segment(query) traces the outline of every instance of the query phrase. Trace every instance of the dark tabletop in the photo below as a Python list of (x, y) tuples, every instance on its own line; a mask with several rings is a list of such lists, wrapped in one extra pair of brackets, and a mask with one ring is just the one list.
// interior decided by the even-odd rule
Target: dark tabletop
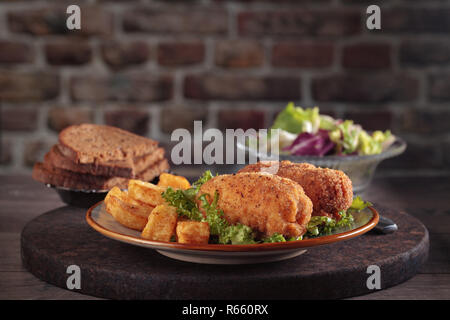
[[(428, 177), (403, 177), (382, 177), (376, 178), (370, 188), (364, 193), (364, 198), (391, 208), (411, 214), (421, 220), (428, 229), (430, 237), (430, 250), (428, 262), (424, 265), (416, 276), (400, 285), (364, 296), (356, 297), (351, 299), (450, 299), (450, 177), (446, 176)], [(20, 256), (20, 233), (25, 224), (35, 217), (47, 211), (64, 205), (59, 199), (56, 193), (33, 181), (29, 176), (20, 175), (2, 175), (0, 179), (1, 184), (0, 205), (0, 299), (98, 299), (56, 287), (39, 280), (23, 268)]]

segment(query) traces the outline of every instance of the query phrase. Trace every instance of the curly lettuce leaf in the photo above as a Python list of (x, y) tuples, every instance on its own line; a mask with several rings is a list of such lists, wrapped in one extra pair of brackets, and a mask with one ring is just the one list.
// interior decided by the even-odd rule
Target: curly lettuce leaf
[(210, 170), (206, 170), (199, 179), (192, 184), (192, 188), (195, 189), (195, 193), (198, 193), (199, 190), (202, 185), (206, 182), (214, 177), (211, 172)]
[(226, 221), (223, 216), (223, 211), (218, 209), (217, 206), (218, 197), (218, 193), (216, 192), (213, 200), (210, 204), (208, 200), (209, 195), (205, 194), (201, 195), (199, 198), (202, 204), (202, 208), (205, 210), (206, 216), (205, 221), (208, 222), (210, 229), (210, 234), (220, 236), (221, 232), (229, 225)]
[(294, 103), (290, 102), (283, 111), (280, 112), (276, 118), (271, 128), (274, 129), (281, 129), (291, 133), (298, 134), (304, 132), (315, 133), (319, 128), (321, 121), (319, 114), (319, 108), (317, 107), (304, 109), (300, 107), (295, 107)]
[(313, 216), (309, 222), (307, 226), (307, 231), (305, 236), (311, 237), (315, 237), (327, 235), (331, 234), (335, 229), (339, 228), (348, 227), (352, 225), (354, 220), (352, 215), (344, 211), (339, 213), (341, 216), (340, 221), (333, 218), (325, 216)]
[(326, 115), (320, 115), (320, 122), (319, 129), (330, 131), (335, 130), (337, 126), (336, 124), (336, 120), (330, 116)]
[(248, 226), (239, 223), (235, 225), (230, 225), (221, 232), (219, 236), (219, 243), (228, 244), (253, 244), (257, 243), (254, 238), (254, 233), (253, 229)]
[(339, 124), (338, 124), (337, 128), (329, 133), (330, 140), (336, 144), (338, 153), (349, 154), (356, 152), (357, 148), (358, 148), (359, 138), (361, 130), (362, 130), (360, 126), (354, 124), (352, 120), (346, 120)]
[(170, 187), (168, 187), (162, 194), (163, 199), (170, 205), (176, 208), (178, 214), (186, 217), (191, 220), (199, 221), (203, 221), (203, 216), (195, 203), (195, 199), (196, 193), (194, 188), (192, 188), (185, 190), (178, 189), (176, 190)]
[(378, 154), (382, 152), (386, 147), (385, 141), (392, 141), (392, 133), (388, 130), (384, 132), (380, 131), (374, 131), (371, 135), (364, 131), (360, 131), (358, 146), (358, 154), (363, 155), (369, 155)]
[(263, 238), (262, 241), (264, 243), (271, 243), (282, 242), (286, 242), (286, 241), (285, 237), (281, 234), (277, 233), (275, 233), (270, 236)]
[(368, 201), (364, 201), (360, 196), (358, 196), (354, 198), (352, 203), (349, 209), (357, 211), (361, 211), (367, 207), (374, 205), (372, 203)]

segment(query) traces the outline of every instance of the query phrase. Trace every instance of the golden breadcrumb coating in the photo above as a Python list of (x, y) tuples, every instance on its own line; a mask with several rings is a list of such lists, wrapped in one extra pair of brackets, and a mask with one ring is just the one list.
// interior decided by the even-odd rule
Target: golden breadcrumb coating
[(241, 174), (221, 175), (213, 178), (202, 185), (199, 194), (209, 194), (212, 198), (217, 190), (219, 195), (218, 202), (218, 207), (223, 210), (225, 218), (230, 224), (242, 223), (266, 235), (277, 233), (291, 237), (297, 237), (303, 235), (306, 230), (306, 226), (310, 219), (312, 210), (311, 200), (306, 196), (301, 186), (292, 180), (265, 173), (239, 173)]
[(271, 161), (269, 162), (260, 162), (249, 165), (240, 170), (239, 173), (250, 172), (268, 171), (271, 167), (279, 170), (273, 173), (281, 177), (288, 178), (296, 182), (302, 186), (306, 194), (311, 200), (313, 204), (313, 216), (320, 215), (325, 215), (340, 219), (339, 211), (346, 210), (352, 205), (353, 196), (352, 183), (348, 176), (343, 171), (324, 168), (319, 168), (307, 163), (293, 163), (289, 161), (285, 161), (277, 162)]

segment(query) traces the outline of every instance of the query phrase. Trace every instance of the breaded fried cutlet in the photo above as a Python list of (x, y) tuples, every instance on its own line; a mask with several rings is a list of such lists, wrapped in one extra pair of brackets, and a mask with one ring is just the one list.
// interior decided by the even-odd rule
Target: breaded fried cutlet
[(352, 183), (350, 179), (343, 171), (316, 167), (313, 165), (305, 163), (293, 163), (289, 161), (270, 161), (268, 162), (260, 162), (249, 165), (240, 170), (239, 173), (268, 171), (272, 168), (277, 171), (272, 173), (278, 176), (290, 179), (296, 182), (302, 186), (306, 194), (311, 200), (313, 204), (313, 216), (321, 216), (326, 215), (340, 220), (339, 212), (347, 209), (352, 205), (353, 196)]
[(241, 223), (259, 231), (263, 234), (268, 236), (278, 233), (290, 237), (297, 237), (303, 235), (306, 230), (306, 226), (310, 219), (312, 210), (312, 202), (305, 194), (302, 187), (294, 181), (271, 174), (261, 173), (239, 173), (237, 174), (216, 176), (202, 185), (199, 194), (209, 194), (211, 201), (216, 191), (218, 195), (218, 201), (217, 205), (224, 213), (224, 218), (231, 224)]

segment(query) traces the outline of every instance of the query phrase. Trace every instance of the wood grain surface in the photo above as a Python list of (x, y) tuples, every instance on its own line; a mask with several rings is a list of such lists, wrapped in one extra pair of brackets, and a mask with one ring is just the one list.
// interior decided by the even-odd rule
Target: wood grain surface
[[(449, 197), (450, 177), (392, 177), (375, 179), (369, 190), (364, 194), (364, 198), (402, 212), (407, 212), (422, 221), (429, 231), (430, 241), (430, 251), (427, 263), (422, 266), (418, 275), (400, 285), (366, 295), (357, 297), (352, 299), (450, 299), (450, 202)], [(29, 176), (3, 175), (0, 179), (3, 188), (0, 194), (0, 257), (0, 299), (97, 299), (94, 297), (88, 296), (55, 287), (38, 279), (25, 270), (22, 265), (20, 255), (20, 232), (27, 222), (47, 211), (64, 205), (59, 199), (56, 193), (33, 181)]]

